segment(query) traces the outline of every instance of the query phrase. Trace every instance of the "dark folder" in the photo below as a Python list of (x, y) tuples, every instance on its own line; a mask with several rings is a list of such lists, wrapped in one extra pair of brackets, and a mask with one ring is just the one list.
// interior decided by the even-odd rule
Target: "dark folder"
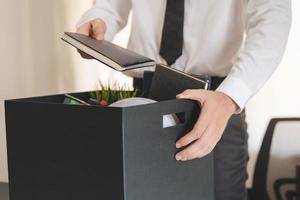
[(178, 70), (162, 65), (157, 65), (155, 71), (152, 81), (152, 84), (150, 89), (149, 98), (159, 101), (161, 101), (175, 99), (177, 95), (181, 93), (187, 89), (208, 89), (208, 81), (200, 79), (188, 74)]

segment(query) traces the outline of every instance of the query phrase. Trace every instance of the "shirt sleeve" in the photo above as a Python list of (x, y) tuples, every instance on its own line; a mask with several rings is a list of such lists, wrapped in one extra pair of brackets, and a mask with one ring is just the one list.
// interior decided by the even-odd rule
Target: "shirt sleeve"
[(246, 27), (246, 38), (243, 46), (238, 54), (238, 58), (227, 77), (217, 89), (217, 90), (226, 94), (234, 100), (241, 110), (243, 109), (250, 98), (258, 92), (258, 91), (269, 78), (280, 63), (285, 50), (291, 23), (291, 0), (248, 0), (246, 14), (247, 12)]
[(131, 10), (131, 0), (94, 0), (94, 2), (93, 7), (86, 12), (84, 14), (81, 18), (77, 24), (77, 27), (91, 20), (99, 18), (105, 22), (107, 27), (107, 31), (105, 35), (105, 39), (111, 41), (117, 32), (118, 32), (123, 28), (124, 28), (127, 23), (128, 18), (130, 10)]

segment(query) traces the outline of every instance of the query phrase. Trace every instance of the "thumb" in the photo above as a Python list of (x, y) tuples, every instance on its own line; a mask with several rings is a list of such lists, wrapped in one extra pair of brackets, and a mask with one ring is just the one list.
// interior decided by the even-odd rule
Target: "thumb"
[(182, 93), (179, 94), (175, 97), (178, 99), (189, 99), (198, 101), (202, 104), (205, 100), (206, 99), (208, 94), (207, 93), (208, 91), (201, 89), (189, 89), (187, 90), (186, 90)]
[(101, 20), (97, 19), (97, 20), (92, 21), (92, 37), (98, 40), (103, 40), (104, 38), (105, 33), (106, 31), (106, 27), (105, 23)]

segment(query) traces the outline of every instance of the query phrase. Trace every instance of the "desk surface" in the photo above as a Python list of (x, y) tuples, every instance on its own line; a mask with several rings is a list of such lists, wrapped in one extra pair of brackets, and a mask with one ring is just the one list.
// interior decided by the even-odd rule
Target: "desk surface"
[(6, 183), (0, 183), (0, 200), (9, 200), (8, 193), (8, 184)]

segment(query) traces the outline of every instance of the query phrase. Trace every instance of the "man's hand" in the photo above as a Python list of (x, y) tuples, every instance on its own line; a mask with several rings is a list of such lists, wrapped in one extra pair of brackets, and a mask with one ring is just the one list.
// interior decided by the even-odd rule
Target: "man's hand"
[(194, 126), (193, 130), (188, 133), (176, 142), (176, 147), (181, 148), (190, 145), (176, 155), (176, 160), (181, 161), (185, 161), (203, 157), (210, 153), (214, 148), (218, 141), (220, 140), (229, 119), (237, 110), (237, 105), (230, 97), (225, 94), (221, 92), (209, 91), (199, 89), (197, 90), (187, 90), (177, 96), (178, 99), (190, 99), (198, 101), (202, 106), (201, 112), (199, 118)]
[[(90, 37), (94, 38), (98, 40), (103, 40), (106, 32), (106, 25), (104, 21), (100, 19), (95, 19), (93, 20), (88, 22), (84, 24), (79, 27), (78, 28), (76, 32)], [(78, 51), (81, 55), (82, 57), (87, 59), (91, 59), (91, 56), (88, 55), (80, 51)]]

